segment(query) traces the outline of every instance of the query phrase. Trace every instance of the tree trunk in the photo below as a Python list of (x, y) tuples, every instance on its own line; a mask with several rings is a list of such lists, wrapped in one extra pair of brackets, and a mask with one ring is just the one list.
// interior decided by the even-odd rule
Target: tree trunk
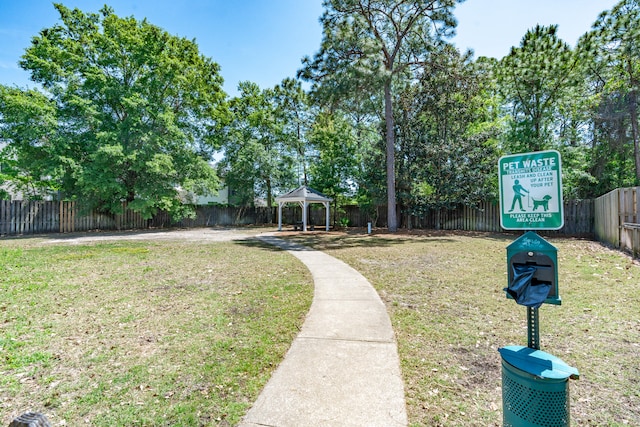
[(634, 89), (629, 95), (629, 108), (630, 118), (632, 130), (632, 137), (634, 145), (635, 171), (636, 180), (636, 184), (640, 184), (640, 147), (638, 123), (637, 104), (637, 93)]
[(637, 107), (638, 101), (638, 93), (637, 89), (639, 85), (638, 77), (634, 73), (634, 68), (631, 60), (626, 60), (626, 71), (629, 77), (629, 85), (631, 89), (628, 96), (628, 103), (632, 132), (632, 138), (634, 146), (635, 173), (636, 179), (636, 185), (640, 184), (640, 148)]
[(397, 229), (396, 201), (395, 180), (395, 144), (394, 123), (392, 106), (391, 85), (391, 81), (389, 78), (385, 83), (384, 87), (385, 107), (386, 139), (386, 160), (387, 182), (388, 231), (396, 233)]
[[(267, 191), (267, 205), (270, 209), (272, 207), (272, 203), (273, 203), (271, 179), (269, 177), (266, 181)], [(272, 222), (271, 210), (268, 210), (268, 217), (267, 219), (269, 223), (273, 223)]]

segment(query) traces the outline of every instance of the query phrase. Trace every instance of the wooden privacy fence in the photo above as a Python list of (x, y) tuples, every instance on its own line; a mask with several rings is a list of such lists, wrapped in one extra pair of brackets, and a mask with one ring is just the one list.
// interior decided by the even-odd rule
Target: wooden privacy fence
[(136, 213), (123, 207), (123, 215), (108, 215), (95, 212), (84, 212), (76, 202), (28, 201), (12, 201), (0, 200), (0, 235), (13, 235), (47, 233), (63, 233), (79, 231), (98, 230), (141, 229), (148, 227), (148, 222)]
[[(492, 232), (499, 232), (504, 231), (500, 225), (500, 210), (498, 204), (486, 202), (474, 207), (460, 205), (454, 209), (429, 209), (421, 215), (403, 215), (401, 227), (406, 228), (441, 230), (454, 230)], [(564, 210), (565, 224), (562, 229), (554, 231), (544, 231), (540, 234), (551, 235), (556, 234), (578, 236), (593, 236), (594, 212), (593, 200), (577, 200), (564, 202)], [(342, 216), (348, 219), (351, 226), (365, 227), (370, 220), (373, 226), (382, 227), (386, 226), (386, 206), (379, 207), (377, 215), (364, 215), (357, 206), (348, 206), (343, 208), (344, 212)]]
[(123, 214), (113, 215), (83, 210), (78, 202), (24, 201), (12, 201), (0, 200), (0, 236), (35, 234), (80, 232), (94, 230), (118, 230), (160, 228), (173, 226), (189, 228), (222, 225), (240, 225), (273, 223), (275, 219), (275, 210), (266, 208), (240, 208), (213, 206), (200, 206), (196, 208), (196, 217), (192, 219), (186, 218), (178, 222), (172, 221), (167, 213), (161, 212), (150, 219), (146, 220), (139, 214), (129, 209), (123, 203)]
[(12, 235), (56, 232), (60, 231), (60, 213), (58, 204), (51, 202), (40, 202), (12, 201), (0, 200), (0, 235)]
[(277, 213), (277, 208), (255, 207), (229, 207), (212, 205), (210, 206), (196, 206), (196, 218), (185, 218), (177, 222), (172, 221), (167, 213), (161, 212), (149, 221), (149, 227), (156, 228), (160, 228), (172, 226), (177, 227), (192, 228), (214, 226), (231, 226), (250, 225), (273, 224), (277, 219), (276, 215)]
[(640, 187), (631, 187), (629, 188), (622, 188), (614, 190), (598, 198), (594, 202), (596, 211), (594, 229), (596, 238), (600, 241), (629, 252), (635, 257), (640, 256)]
[[(459, 206), (454, 209), (429, 209), (420, 215), (406, 214), (399, 216), (401, 228), (414, 229), (453, 230), (484, 231), (494, 232), (501, 231), (499, 216), (499, 208), (497, 204), (486, 203), (477, 207)], [(338, 217), (348, 219), (349, 226), (360, 227), (366, 227), (369, 221), (375, 227), (385, 227), (387, 220), (387, 206), (380, 206), (374, 214), (368, 215), (360, 210), (358, 206), (344, 206)]]
[[(225, 226), (273, 224), (277, 222), (277, 208), (260, 208), (209, 206), (197, 206), (195, 219), (186, 218), (178, 222), (171, 221), (169, 215), (162, 212), (147, 220), (123, 206), (123, 215), (111, 215), (83, 210), (79, 202), (8, 201), (0, 200), (0, 235), (13, 235), (80, 232), (92, 230), (117, 230), (159, 228), (174, 226), (187, 228), (213, 226)], [(422, 215), (403, 215), (401, 227), (406, 228), (495, 232), (502, 231), (499, 220), (499, 208), (497, 204), (486, 203), (477, 207), (460, 206), (455, 209), (440, 209), (428, 210)], [(565, 225), (563, 229), (545, 234), (585, 235), (593, 235), (594, 212), (593, 201), (589, 200), (565, 202)], [(345, 206), (335, 213), (331, 209), (331, 220), (339, 224), (344, 217), (350, 227), (366, 227), (369, 221), (375, 227), (386, 227), (386, 207), (381, 205), (373, 215), (362, 210), (357, 206)], [(300, 207), (283, 208), (283, 224), (294, 224), (301, 216)], [(325, 217), (324, 209), (312, 209), (310, 213), (311, 223), (317, 225), (324, 225)]]
[[(401, 228), (495, 232), (501, 232), (499, 205), (495, 203), (484, 203), (476, 207), (472, 207), (460, 205), (454, 209), (434, 209), (428, 210), (421, 215), (401, 215)], [(593, 236), (594, 213), (593, 200), (578, 200), (565, 202), (564, 207), (565, 225), (561, 230), (543, 232), (543, 234), (556, 234), (580, 236)], [(387, 211), (386, 206), (378, 206), (374, 212), (368, 212), (355, 205), (341, 206), (337, 212), (331, 207), (330, 215), (332, 223), (340, 224), (343, 220), (351, 227), (367, 227), (369, 221), (375, 227), (386, 227), (386, 221)], [(290, 207), (283, 210), (283, 224), (291, 224), (301, 220), (301, 211), (299, 207)], [(310, 223), (317, 226), (325, 224), (325, 213), (324, 208), (312, 208), (309, 215)], [(270, 223), (257, 220), (247, 223)], [(274, 220), (276, 216), (275, 210), (273, 216)]]

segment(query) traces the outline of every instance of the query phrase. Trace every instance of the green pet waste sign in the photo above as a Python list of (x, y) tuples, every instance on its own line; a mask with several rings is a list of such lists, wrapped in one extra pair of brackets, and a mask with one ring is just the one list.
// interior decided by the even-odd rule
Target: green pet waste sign
[(561, 175), (561, 161), (560, 152), (553, 150), (543, 151), (503, 156), (499, 160), (498, 165), (499, 169), (500, 215), (502, 228), (509, 230), (555, 230), (563, 228), (564, 222)]

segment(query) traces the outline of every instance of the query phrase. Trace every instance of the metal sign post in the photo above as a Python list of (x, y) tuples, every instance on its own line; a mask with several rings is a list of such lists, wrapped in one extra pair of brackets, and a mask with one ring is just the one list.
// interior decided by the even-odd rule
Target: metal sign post
[(540, 348), (539, 323), (539, 308), (527, 307), (528, 329), (528, 348), (539, 350)]

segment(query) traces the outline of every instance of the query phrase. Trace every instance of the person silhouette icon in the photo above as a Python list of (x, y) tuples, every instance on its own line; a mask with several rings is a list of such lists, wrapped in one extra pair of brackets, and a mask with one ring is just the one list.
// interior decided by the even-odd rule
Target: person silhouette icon
[(522, 197), (526, 195), (524, 193), (529, 194), (529, 191), (524, 188), (520, 183), (519, 180), (515, 180), (513, 187), (514, 195), (510, 210), (507, 212), (511, 212), (514, 210), (516, 203), (518, 203), (520, 211), (524, 211), (522, 201)]

